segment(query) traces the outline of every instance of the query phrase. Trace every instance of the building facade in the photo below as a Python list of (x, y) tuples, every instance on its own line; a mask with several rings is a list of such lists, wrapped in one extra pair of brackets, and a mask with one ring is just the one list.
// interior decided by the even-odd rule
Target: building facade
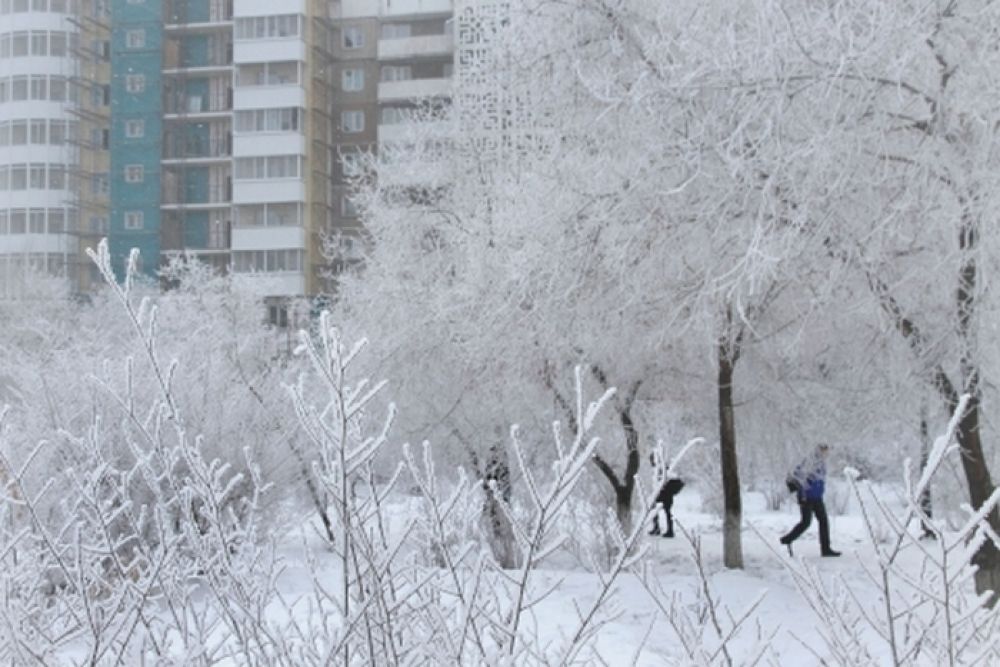
[[(93, 2), (64, 0), (0, 0), (0, 297), (15, 297), (29, 293), (33, 276), (48, 274), (79, 284), (91, 277), (79, 260), (81, 253), (81, 211), (78, 192), (80, 159), (89, 159), (92, 137), (86, 133), (90, 129), (78, 112), (82, 104), (90, 105), (89, 89), (81, 84), (88, 39), (100, 21), (101, 12)], [(97, 95), (103, 101), (103, 88)]]
[(87, 291), (97, 278), (83, 251), (107, 235), (117, 270), (133, 247), (140, 250), (142, 272), (153, 279), (173, 255), (192, 255), (219, 270), (240, 273), (273, 303), (332, 290), (336, 273), (360, 259), (364, 233), (350, 194), (361, 156), (404, 138), (399, 125), (416, 105), (450, 100), (453, 63), (452, 0), (146, 0), (0, 0), (0, 279), (6, 292), (19, 289), (34, 269), (64, 277), (76, 291)]

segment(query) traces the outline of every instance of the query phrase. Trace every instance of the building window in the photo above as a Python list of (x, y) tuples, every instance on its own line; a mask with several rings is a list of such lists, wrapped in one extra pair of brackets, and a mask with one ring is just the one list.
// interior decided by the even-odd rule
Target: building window
[(296, 226), (301, 224), (301, 206), (297, 203), (273, 203), (239, 206), (235, 207), (235, 218), (237, 226)]
[(288, 312), (288, 308), (286, 305), (276, 304), (270, 304), (268, 307), (268, 321), (270, 325), (280, 328), (287, 328), (289, 323)]
[(141, 183), (144, 179), (144, 167), (140, 164), (130, 164), (125, 166), (124, 174), (126, 183)]
[(279, 109), (264, 109), (237, 111), (235, 117), (235, 132), (240, 133), (277, 132), (295, 132), (299, 130), (299, 108), (281, 108)]
[(34, 75), (30, 77), (30, 94), (32, 100), (46, 100), (48, 96), (47, 87), (48, 81), (46, 76), (42, 75)]
[(46, 32), (42, 31), (32, 31), (30, 38), (31, 50), (31, 55), (40, 56), (44, 56), (48, 55), (48, 36)]
[(66, 80), (62, 77), (51, 77), (49, 82), (50, 84), (49, 97), (51, 101), (65, 101), (70, 100)]
[(412, 70), (411, 66), (385, 66), (381, 68), (380, 76), (380, 80), (384, 82), (401, 81), (407, 81), (412, 79)]
[(412, 111), (405, 108), (388, 106), (390, 107), (383, 107), (380, 111), (380, 118), (379, 122), (384, 125), (388, 125), (402, 123), (406, 122), (412, 118)]
[(236, 18), (235, 29), (235, 39), (240, 40), (285, 38), (298, 36), (300, 32), (300, 17), (296, 13), (286, 15), (277, 15), (241, 18)]
[(106, 217), (102, 216), (91, 216), (89, 220), (89, 231), (94, 234), (105, 235), (108, 233), (108, 221)]
[(301, 158), (297, 155), (236, 158), (234, 165), (234, 179), (239, 180), (277, 179), (298, 178), (301, 172)]
[(30, 142), (33, 144), (46, 144), (46, 133), (47, 122), (43, 119), (30, 120)]
[(128, 230), (141, 230), (144, 225), (144, 215), (142, 211), (126, 211), (124, 218), (124, 228)]
[(233, 270), (240, 273), (255, 272), (301, 272), (304, 264), (304, 254), (302, 250), (296, 249), (286, 249), (284, 250), (249, 251), (238, 251), (233, 253)]
[(342, 40), (343, 48), (348, 49), (357, 49), (364, 46), (364, 34), (362, 28), (359, 26), (346, 26), (342, 32)]
[(362, 154), (358, 152), (346, 152), (341, 155), (342, 174), (347, 178), (359, 176), (362, 171)]
[(381, 38), (386, 40), (406, 38), (410, 37), (412, 33), (411, 24), (388, 23), (381, 26)]
[(145, 45), (145, 39), (146, 35), (144, 29), (126, 30), (126, 44), (127, 48), (134, 49), (143, 48)]
[(343, 111), (341, 114), (341, 128), (344, 133), (359, 133), (364, 131), (365, 127), (365, 123), (364, 112), (359, 110), (354, 110), (350, 111)]
[(91, 193), (96, 195), (103, 194), (108, 194), (110, 189), (108, 176), (105, 172), (91, 175)]
[(130, 119), (126, 121), (125, 130), (125, 136), (128, 138), (142, 138), (144, 135), (144, 120), (140, 119)]
[(365, 82), (364, 70), (359, 68), (351, 68), (343, 70), (342, 75), (342, 89), (347, 92), (352, 92), (363, 91)]
[(344, 196), (341, 200), (341, 211), (342, 217), (358, 217), (358, 207), (350, 196)]
[(11, 55), (14, 57), (29, 56), (29, 32), (15, 32), (12, 37), (12, 48)]
[(67, 33), (61, 31), (57, 32), (50, 32), (50, 42), (49, 47), (51, 56), (56, 57), (65, 57), (67, 54), (68, 37)]
[(46, 188), (46, 165), (44, 164), (34, 163), (29, 165), (29, 189), (35, 189), (40, 190)]
[(127, 74), (125, 83), (127, 92), (132, 93), (142, 93), (145, 89), (145, 76), (140, 74)]
[(281, 62), (245, 64), (237, 66), (235, 74), (236, 83), (238, 87), (284, 85), (299, 83), (299, 63), (295, 61), (281, 61)]
[(51, 190), (63, 190), (67, 189), (67, 174), (66, 170), (63, 166), (55, 165), (49, 165), (48, 184), (48, 188)]

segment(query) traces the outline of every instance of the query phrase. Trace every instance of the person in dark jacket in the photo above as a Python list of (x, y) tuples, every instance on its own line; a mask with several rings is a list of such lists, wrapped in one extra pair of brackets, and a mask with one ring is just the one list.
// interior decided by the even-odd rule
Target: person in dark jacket
[(679, 478), (670, 478), (665, 480), (660, 489), (656, 498), (657, 505), (653, 515), (653, 527), (649, 534), (654, 535), (660, 535), (659, 516), (659, 510), (661, 506), (666, 515), (666, 531), (662, 535), (668, 539), (674, 537), (672, 513), (672, 505), (674, 497), (684, 487), (685, 483)]
[(815, 515), (819, 528), (819, 536), (822, 556), (827, 557), (841, 556), (840, 552), (833, 550), (830, 544), (830, 534), (828, 517), (823, 499), (826, 476), (826, 461), (830, 446), (824, 443), (818, 446), (813, 454), (800, 463), (790, 475), (787, 482), (790, 489), (796, 493), (800, 508), (801, 516), (799, 523), (780, 539), (781, 544), (787, 546), (790, 555), (792, 555), (792, 543), (806, 531), (810, 525), (812, 516)]
[(661, 507), (666, 514), (666, 532), (662, 533), (664, 537), (670, 538), (674, 537), (672, 511), (673, 498), (686, 484), (679, 478), (670, 476), (669, 471), (663, 467), (657, 466), (655, 457), (651, 454), (649, 463), (653, 466), (660, 485), (656, 500), (656, 506), (653, 511), (653, 525), (649, 535), (661, 535), (659, 516)]

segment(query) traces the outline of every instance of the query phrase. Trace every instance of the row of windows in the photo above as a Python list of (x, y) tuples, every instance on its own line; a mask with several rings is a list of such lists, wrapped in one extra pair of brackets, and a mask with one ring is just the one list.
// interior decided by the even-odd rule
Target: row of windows
[(277, 108), (275, 109), (264, 109), (237, 111), (235, 115), (235, 133), (285, 132), (298, 131), (300, 127), (300, 108)]
[(41, 12), (46, 11), (58, 13), (75, 13), (75, 0), (0, 0), (0, 14), (17, 13), (32, 11)]
[(66, 77), (54, 75), (21, 75), (9, 77), (0, 77), (0, 103), (9, 102), (35, 100), (43, 101), (47, 100), (59, 102), (76, 101), (75, 89)]
[[(382, 82), (409, 81), (413, 79), (412, 67), (408, 65), (388, 65), (381, 67), (378, 79)], [(365, 85), (365, 71), (360, 68), (349, 68), (342, 71), (341, 89), (347, 92), (357, 92), (363, 90)], [(451, 64), (446, 64), (443, 69), (442, 77), (447, 78), (452, 77), (452, 68)]]
[(301, 271), (304, 264), (304, 254), (302, 250), (288, 249), (284, 250), (248, 251), (238, 251), (233, 253), (233, 270), (240, 273), (255, 272), (278, 272)]
[(31, 163), (6, 166), (0, 164), (0, 191), (46, 190), (65, 190), (70, 188), (70, 173), (63, 164)]
[(76, 209), (52, 208), (34, 208), (28, 209), (18, 208), (8, 210), (0, 209), (0, 235), (23, 234), (63, 234), (76, 228)]
[(0, 121), (0, 147), (34, 144), (65, 145), (74, 143), (77, 137), (78, 125), (77, 121), (69, 121), (58, 119), (23, 119), (25, 120)]
[(279, 62), (261, 63), (238, 65), (235, 70), (235, 86), (241, 87), (287, 85), (296, 84), (300, 82), (300, 64), (296, 61), (281, 61)]
[(280, 156), (254, 157), (237, 158), (234, 162), (234, 179), (239, 180), (270, 179), (283, 179), (298, 178), (302, 173), (302, 158), (297, 155), (284, 155)]
[(57, 277), (64, 277), (70, 260), (64, 253), (30, 253), (22, 255), (0, 255), (0, 284), (7, 290), (10, 286), (9, 281), (4, 277), (23, 273), (27, 270), (38, 272), (44, 272)]
[(64, 31), (51, 31), (37, 30), (0, 33), (0, 59), (33, 56), (65, 57), (77, 48), (78, 42), (78, 34)]
[(301, 19), (300, 15), (294, 14), (280, 15), (237, 18), (235, 22), (235, 39), (240, 40), (281, 38), (298, 36), (300, 33)]
[(387, 106), (380, 109), (379, 114), (379, 120), (380, 124), (387, 125), (403, 123), (410, 121), (413, 117), (413, 113), (412, 109), (400, 107)]
[(243, 205), (234, 207), (234, 220), (236, 225), (241, 226), (297, 226), (301, 224), (301, 205), (296, 203), (275, 203), (271, 204)]

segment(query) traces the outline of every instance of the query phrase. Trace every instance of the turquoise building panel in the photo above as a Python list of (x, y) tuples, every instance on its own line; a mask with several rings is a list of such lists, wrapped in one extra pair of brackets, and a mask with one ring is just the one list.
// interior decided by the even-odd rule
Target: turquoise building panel
[(160, 263), (161, 203), (162, 102), (163, 0), (146, 0), (140, 3), (113, 0), (111, 18), (111, 105), (110, 180), (111, 210), (109, 232), (109, 245), (117, 273), (132, 248), (139, 248), (142, 258), (142, 272), (154, 278)]

